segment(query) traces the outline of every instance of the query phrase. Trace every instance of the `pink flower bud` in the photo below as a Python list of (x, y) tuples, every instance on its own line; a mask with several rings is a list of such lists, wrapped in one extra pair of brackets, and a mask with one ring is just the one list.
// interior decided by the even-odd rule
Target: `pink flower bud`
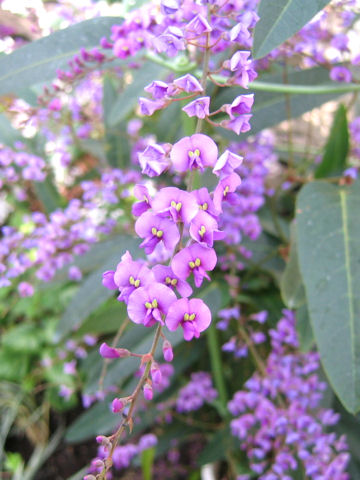
[(162, 379), (162, 375), (158, 365), (156, 362), (153, 362), (151, 366), (151, 367), (150, 371), (153, 382), (158, 385), (161, 384)]
[(112, 403), (112, 412), (114, 413), (118, 413), (124, 408), (125, 404), (124, 400), (119, 398), (115, 398)]
[(148, 383), (146, 383), (143, 388), (143, 390), (144, 398), (149, 401), (151, 401), (153, 397), (153, 391), (152, 386)]
[(172, 347), (169, 341), (167, 340), (166, 339), (163, 343), (162, 350), (163, 350), (163, 354), (165, 361), (170, 362), (173, 360), (173, 352)]
[(125, 358), (129, 356), (130, 356), (130, 354), (129, 350), (121, 348), (114, 348), (109, 346), (104, 342), (100, 347), (99, 352), (102, 357), (111, 359), (116, 358)]
[(101, 445), (107, 445), (109, 444), (109, 440), (108, 437), (101, 435), (100, 435), (96, 437), (96, 442)]
[(94, 459), (91, 463), (92, 466), (96, 468), (100, 468), (99, 469), (104, 467), (104, 462), (100, 459)]
[(83, 480), (96, 480), (96, 477), (95, 476), (90, 474), (91, 475), (87, 475), (83, 477)]

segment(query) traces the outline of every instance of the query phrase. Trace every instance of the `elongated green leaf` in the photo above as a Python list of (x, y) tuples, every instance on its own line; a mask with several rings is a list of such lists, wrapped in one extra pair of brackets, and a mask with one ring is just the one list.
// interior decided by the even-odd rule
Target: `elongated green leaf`
[(252, 52), (255, 59), (262, 58), (289, 38), (296, 33), (330, 2), (330, 0), (262, 0), (259, 7), (258, 12), (260, 19), (255, 28), (254, 35), (254, 43)]
[(282, 299), (287, 307), (291, 309), (295, 309), (298, 308), (306, 302), (305, 292), (298, 261), (297, 243), (294, 229), (292, 225), (291, 234), (290, 255), (284, 271), (281, 278), (280, 285)]
[(359, 220), (360, 204), (360, 186), (357, 181), (350, 187), (342, 188), (323, 182), (312, 182), (304, 187), (299, 194), (296, 214), (299, 263), (305, 287), (311, 321), (323, 365), (330, 382), (341, 401), (350, 412), (357, 412), (360, 408), (360, 242), (360, 224)]
[(303, 304), (300, 308), (297, 309), (296, 314), (296, 329), (298, 337), (300, 351), (305, 353), (309, 351), (313, 348), (315, 341), (312, 327), (308, 311), (307, 305)]
[(128, 114), (134, 109), (138, 102), (138, 98), (146, 93), (143, 89), (148, 84), (155, 79), (160, 79), (164, 71), (156, 64), (149, 61), (139, 69), (132, 72), (134, 77), (132, 82), (118, 97), (114, 105), (113, 106), (108, 118), (108, 124), (111, 128), (118, 124), (127, 117)]
[(24, 90), (25, 86), (46, 81), (52, 79), (56, 76), (56, 69), (63, 68), (67, 65), (67, 61), (75, 55), (79, 51), (81, 47), (89, 48), (98, 46), (101, 36), (108, 36), (112, 25), (121, 23), (121, 19), (117, 17), (100, 17), (87, 20), (59, 31), (22, 47), (8, 55), (3, 55), (0, 59), (0, 95), (10, 93), (18, 93)]
[(113, 270), (121, 259), (121, 255), (127, 250), (136, 257), (138, 250), (138, 241), (129, 236), (124, 235), (118, 245), (118, 251), (110, 253), (106, 260), (102, 263), (100, 267), (87, 277), (72, 299), (60, 321), (57, 327), (56, 334), (57, 341), (73, 330), (77, 330), (92, 312), (93, 312), (109, 298), (114, 295), (114, 291), (105, 288), (102, 284), (102, 272), (109, 270)]
[(50, 175), (42, 182), (34, 182), (34, 188), (36, 193), (44, 208), (47, 213), (50, 213), (60, 207), (62, 203), (62, 199), (52, 180)]
[(142, 473), (144, 480), (152, 480), (152, 469), (155, 457), (155, 448), (151, 448), (144, 450), (141, 455), (141, 461)]
[(321, 162), (315, 172), (315, 178), (320, 178), (332, 175), (339, 175), (344, 170), (349, 149), (349, 134), (346, 110), (345, 106), (341, 104), (338, 109), (335, 115), (328, 141), (325, 148), (325, 152)]

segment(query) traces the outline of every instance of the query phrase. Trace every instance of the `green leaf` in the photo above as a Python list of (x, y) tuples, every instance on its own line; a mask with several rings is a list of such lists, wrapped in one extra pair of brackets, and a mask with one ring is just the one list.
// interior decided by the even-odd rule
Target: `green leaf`
[(99, 46), (99, 41), (102, 36), (108, 36), (112, 25), (119, 24), (122, 20), (117, 17), (99, 17), (88, 20), (86, 20), (21, 47), (8, 55), (0, 56), (0, 95), (10, 93), (21, 93), (24, 89), (24, 85), (28, 86), (32, 84), (38, 83), (53, 79), (56, 75), (56, 69), (66, 68), (68, 60), (78, 53), (81, 47), (88, 48)]
[[(287, 119), (288, 115), (286, 95), (278, 92), (257, 91), (255, 97), (254, 106), (252, 110), (253, 116), (251, 120), (251, 129), (248, 133), (241, 134), (241, 138), (251, 135), (261, 131), (266, 128), (276, 125)], [(340, 93), (333, 93), (329, 94), (324, 94), (312, 95), (308, 94), (288, 95), (290, 107), (291, 117), (295, 118), (341, 95)], [(289, 73), (288, 78), (289, 83), (297, 85), (316, 85), (329, 84), (329, 74), (327, 70), (320, 67), (310, 69), (301, 71), (296, 71)], [(228, 89), (222, 89), (221, 93), (214, 99), (214, 109), (218, 108), (225, 103), (231, 103), (236, 96), (249, 92), (240, 88), (230, 88)], [(282, 75), (276, 74), (262, 76), (261, 80), (271, 83), (283, 84), (283, 80)], [(239, 139), (238, 135), (231, 131), (219, 128), (218, 130), (222, 136), (235, 141)]]
[(313, 347), (315, 342), (314, 337), (313, 330), (311, 324), (307, 306), (308, 305), (304, 304), (296, 312), (296, 328), (300, 349), (300, 351), (305, 353), (310, 351)]
[(211, 439), (202, 451), (197, 460), (197, 464), (200, 466), (222, 460), (226, 458), (227, 451), (234, 449), (236, 449), (236, 441), (234, 441), (234, 437), (231, 435), (230, 428), (227, 426), (214, 434)]
[(138, 102), (138, 98), (146, 93), (143, 88), (154, 79), (161, 79), (164, 71), (156, 64), (149, 61), (137, 70), (133, 70), (133, 80), (118, 97), (111, 110), (108, 119), (108, 124), (111, 128), (118, 124), (127, 117), (128, 114), (134, 109)]
[(155, 457), (155, 448), (149, 448), (145, 450), (144, 450), (141, 455), (141, 464), (143, 479), (146, 480), (152, 480), (152, 469)]
[(330, 382), (341, 401), (350, 412), (357, 412), (360, 408), (360, 295), (360, 224), (359, 220), (360, 204), (360, 186), (358, 182), (349, 187), (339, 187), (323, 182), (313, 182), (306, 185), (300, 192), (297, 203), (296, 216), (298, 249), (300, 270), (304, 281), (310, 316), (322, 363)]
[(336, 112), (329, 137), (329, 138), (325, 147), (325, 152), (321, 162), (315, 172), (315, 178), (327, 177), (331, 175), (338, 175), (342, 173), (346, 165), (347, 156), (349, 151), (349, 134), (347, 118), (347, 114), (345, 106), (341, 104)]
[(101, 265), (99, 268), (89, 275), (79, 288), (70, 302), (57, 327), (55, 337), (57, 341), (61, 339), (70, 332), (79, 328), (89, 315), (105, 302), (109, 298), (114, 295), (114, 291), (105, 288), (102, 284), (102, 272), (114, 269), (120, 260), (122, 254), (127, 250), (135, 257), (139, 255), (138, 241), (131, 237), (124, 235), (118, 243), (116, 252), (108, 253), (107, 259)]
[(36, 194), (41, 202), (44, 208), (47, 213), (51, 213), (52, 212), (61, 206), (62, 202), (62, 198), (59, 193), (54, 184), (50, 175), (42, 182), (34, 182), (34, 187)]
[(297, 243), (294, 226), (292, 224), (291, 233), (290, 255), (284, 271), (281, 278), (280, 285), (282, 299), (287, 307), (291, 309), (295, 309), (298, 308), (306, 302), (305, 292), (298, 261)]
[(300, 30), (305, 25), (321, 10), (331, 1), (329, 0), (262, 0), (259, 6), (258, 13), (260, 19), (255, 28), (254, 33), (254, 42), (252, 52), (254, 59), (262, 58)]
[(42, 334), (42, 330), (35, 325), (25, 324), (20, 324), (4, 333), (2, 340), (2, 347), (8, 350), (20, 353), (36, 353), (40, 351), (40, 347), (43, 341)]

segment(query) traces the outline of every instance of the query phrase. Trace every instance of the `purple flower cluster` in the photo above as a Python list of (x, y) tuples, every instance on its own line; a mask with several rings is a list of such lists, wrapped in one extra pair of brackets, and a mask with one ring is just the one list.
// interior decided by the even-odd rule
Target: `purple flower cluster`
[(199, 409), (206, 403), (211, 403), (218, 396), (217, 392), (213, 387), (211, 377), (207, 372), (197, 372), (196, 373), (192, 373), (190, 382), (184, 387), (180, 389), (176, 402), (176, 410), (181, 413), (185, 413)]
[[(141, 436), (137, 444), (131, 443), (115, 447), (113, 457), (113, 465), (118, 471), (129, 467), (133, 459), (144, 451), (157, 446), (157, 437), (153, 434), (149, 433)], [(84, 478), (92, 478), (90, 474), (95, 474), (100, 473), (104, 465), (103, 461), (107, 456), (109, 447), (104, 441), (104, 437), (98, 437), (99, 442), (104, 444), (99, 447), (97, 458), (93, 459), (89, 471), (90, 475)], [(108, 473), (107, 479), (113, 478)]]
[(246, 451), (252, 471), (259, 475), (259, 480), (290, 480), (293, 473), (301, 464), (307, 478), (317, 480), (345, 480), (350, 478), (345, 472), (349, 459), (349, 455), (344, 437), (337, 438), (334, 433), (327, 433), (324, 427), (330, 427), (337, 423), (339, 416), (332, 411), (320, 408), (320, 404), (326, 384), (320, 380), (316, 372), (319, 368), (318, 354), (310, 352), (306, 354), (297, 353), (298, 343), (295, 327), (295, 314), (286, 309), (276, 328), (269, 331), (272, 350), (266, 362), (266, 377), (256, 373), (245, 383), (245, 389), (236, 393), (228, 405), (229, 410), (236, 418), (230, 422), (232, 434), (240, 440), (240, 448)]
[[(48, 215), (41, 212), (34, 212), (24, 219), (24, 224), (21, 229), (6, 226), (2, 228), (2, 237), (0, 241), (0, 287), (9, 286), (12, 280), (24, 274), (29, 270), (35, 270), (36, 277), (45, 282), (50, 281), (58, 270), (71, 263), (76, 255), (80, 255), (88, 251), (91, 244), (98, 241), (103, 235), (107, 235), (116, 227), (116, 222), (112, 217), (112, 212), (109, 208), (109, 204), (117, 205), (120, 198), (124, 198), (130, 195), (130, 188), (139, 177), (136, 172), (126, 173), (115, 169), (110, 172), (104, 173), (100, 181), (87, 181), (82, 183), (83, 194), (81, 199), (72, 199), (64, 210), (57, 210)], [(69, 271), (69, 279), (77, 281), (81, 278), (81, 272), (73, 266)]]

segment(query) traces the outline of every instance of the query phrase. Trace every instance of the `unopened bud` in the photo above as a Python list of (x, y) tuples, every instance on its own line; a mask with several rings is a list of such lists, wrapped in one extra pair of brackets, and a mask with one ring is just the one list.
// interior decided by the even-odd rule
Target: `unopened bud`
[(114, 413), (118, 413), (124, 409), (125, 404), (124, 400), (119, 398), (115, 398), (112, 402), (112, 412)]
[(96, 480), (96, 477), (95, 476), (90, 474), (91, 475), (87, 475), (83, 477), (83, 480)]
[(100, 347), (99, 351), (100, 355), (104, 358), (112, 359), (117, 358), (125, 358), (130, 356), (130, 351), (126, 349), (120, 348), (114, 348), (109, 346), (104, 342)]
[(153, 398), (153, 391), (152, 386), (148, 383), (146, 383), (143, 388), (143, 391), (144, 397), (147, 401), (151, 401)]
[(111, 442), (109, 441), (108, 437), (101, 435), (100, 435), (96, 437), (96, 442), (101, 445), (106, 446)]
[(162, 375), (158, 365), (156, 362), (153, 362), (151, 366), (151, 367), (150, 371), (153, 382), (158, 385), (161, 384), (162, 379)]
[(169, 341), (168, 340), (164, 340), (162, 348), (165, 361), (170, 362), (173, 360), (173, 352), (172, 347)]
[(91, 463), (93, 467), (100, 469), (102, 469), (104, 466), (104, 462), (100, 459), (94, 459)]

